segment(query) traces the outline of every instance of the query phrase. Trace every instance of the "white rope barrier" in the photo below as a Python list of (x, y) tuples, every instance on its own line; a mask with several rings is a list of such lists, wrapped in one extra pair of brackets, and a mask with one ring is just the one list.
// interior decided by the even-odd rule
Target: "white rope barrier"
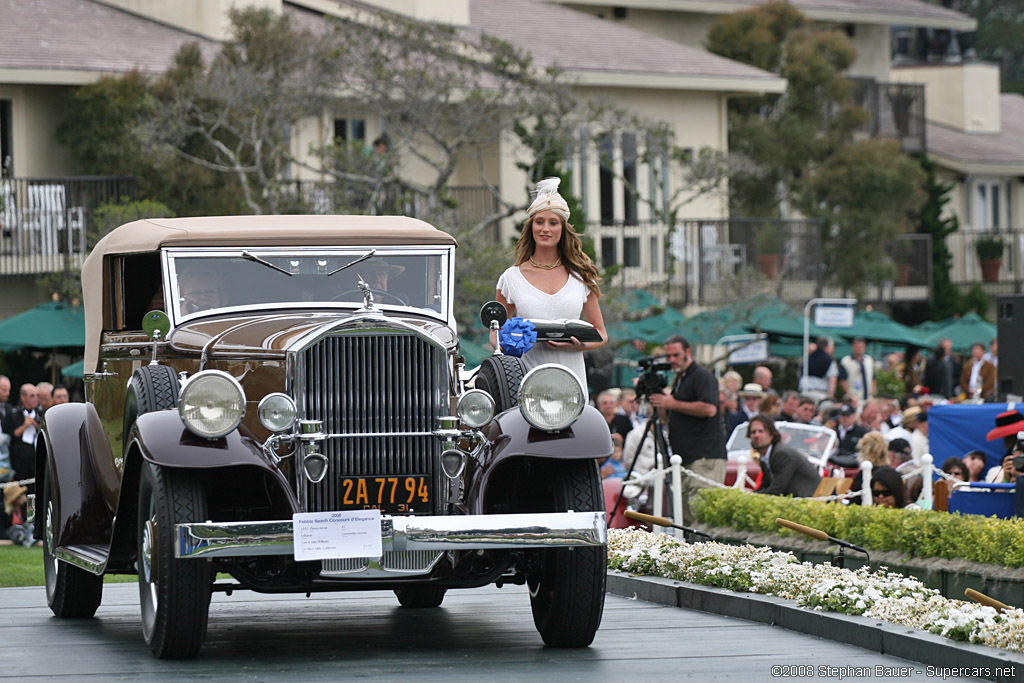
[(15, 486), (19, 485), (23, 486), (35, 483), (35, 478), (30, 478), (17, 481), (12, 481), (4, 483), (0, 483), (0, 490), (11, 486)]

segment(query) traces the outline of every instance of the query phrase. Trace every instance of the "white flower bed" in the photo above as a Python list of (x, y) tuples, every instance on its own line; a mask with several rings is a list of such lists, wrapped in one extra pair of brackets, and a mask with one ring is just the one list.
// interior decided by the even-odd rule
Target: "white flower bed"
[(714, 542), (686, 544), (666, 535), (655, 535), (639, 529), (609, 529), (608, 564), (610, 568), (634, 574), (658, 576), (739, 591), (771, 595), (794, 600), (800, 605), (817, 610), (859, 615), (929, 631), (953, 639), (1024, 652), (1024, 610), (1015, 607), (999, 614), (993, 607), (946, 598), (912, 578), (890, 572), (884, 567), (873, 574), (867, 566), (855, 571), (797, 561), (793, 555), (763, 547), (728, 545)]

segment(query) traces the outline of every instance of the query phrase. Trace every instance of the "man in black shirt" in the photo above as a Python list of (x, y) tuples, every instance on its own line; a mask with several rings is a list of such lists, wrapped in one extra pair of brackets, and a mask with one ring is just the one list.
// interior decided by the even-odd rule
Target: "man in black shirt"
[[(719, 411), (717, 382), (713, 374), (695, 363), (689, 342), (681, 335), (673, 335), (665, 342), (665, 356), (677, 374), (670, 390), (649, 397), (652, 406), (667, 413), (670, 446), (673, 454), (681, 455), (683, 467), (719, 483), (724, 481), (726, 469), (726, 455), (723, 426)], [(683, 524), (693, 523), (694, 519), (690, 504), (692, 497), (698, 489), (710, 486), (705, 481), (684, 475), (682, 487)]]

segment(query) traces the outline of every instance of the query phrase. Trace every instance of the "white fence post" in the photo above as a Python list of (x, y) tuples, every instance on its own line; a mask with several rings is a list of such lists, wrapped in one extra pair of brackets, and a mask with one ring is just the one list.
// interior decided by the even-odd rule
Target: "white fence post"
[(933, 499), (933, 475), (932, 471), (933, 463), (933, 456), (930, 454), (924, 454), (921, 459), (922, 463), (922, 469), (921, 473), (922, 479), (922, 488), (920, 500), (926, 501), (929, 506), (929, 510)]
[(737, 458), (737, 463), (736, 480), (733, 485), (733, 488), (740, 490), (745, 490), (746, 486), (747, 472), (747, 464), (750, 460), (746, 454), (740, 454)]
[[(660, 462), (660, 458), (656, 458), (655, 466), (657, 467), (657, 472), (652, 480), (654, 490), (653, 509), (653, 515), (663, 517), (664, 515), (664, 496), (665, 478), (664, 463)], [(652, 533), (666, 533), (668, 529), (656, 525), (652, 527)]]
[[(672, 478), (673, 514), (674, 523), (680, 526), (684, 524), (682, 509), (682, 477), (681, 466), (682, 458), (677, 454), (673, 454), (670, 459)], [(684, 539), (682, 530), (678, 529), (674, 529), (674, 535), (680, 539)]]
[(865, 460), (860, 463), (860, 467), (862, 474), (861, 503), (865, 506), (871, 506), (873, 502), (873, 497), (871, 487), (872, 470), (873, 466), (871, 462)]

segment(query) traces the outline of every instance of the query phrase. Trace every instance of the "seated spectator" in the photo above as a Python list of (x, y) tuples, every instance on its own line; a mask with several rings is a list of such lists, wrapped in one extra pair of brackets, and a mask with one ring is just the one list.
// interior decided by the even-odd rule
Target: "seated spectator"
[(966, 467), (969, 476), (966, 481), (976, 482), (983, 481), (984, 474), (987, 463), (987, 458), (984, 452), (979, 450), (973, 450), (963, 455), (963, 461)]
[(907, 506), (907, 495), (902, 478), (894, 469), (887, 467), (882, 467), (873, 471), (871, 485), (873, 505), (892, 508), (903, 508)]
[(63, 385), (56, 385), (53, 391), (53, 404), (56, 405), (67, 403), (70, 401), (69, 393), (67, 387)]
[(907, 440), (900, 438), (896, 438), (888, 442), (889, 458), (888, 465), (893, 468), (902, 473), (905, 469), (909, 469), (913, 467), (912, 452), (910, 444)]
[(1021, 454), (1021, 450), (1016, 449), (1005, 455), (1000, 465), (991, 468), (985, 477), (985, 481), (991, 483), (1015, 483), (1017, 473), (1012, 463), (1014, 457)]
[(778, 419), (783, 421), (794, 422), (798, 422), (797, 413), (800, 403), (800, 396), (796, 391), (788, 390), (782, 394), (782, 402)]
[(764, 415), (756, 415), (750, 421), (747, 428), (747, 435), (754, 450), (763, 474), (761, 485), (756, 492), (772, 495), (792, 495), (798, 497), (808, 497), (812, 496), (820, 481), (817, 469), (804, 455), (781, 442), (781, 436), (772, 419)]
[(780, 419), (780, 411), (781, 407), (778, 395), (769, 393), (763, 397), (759, 405), (759, 413), (765, 415), (773, 420)]
[(614, 449), (612, 455), (607, 458), (601, 463), (600, 472), (603, 479), (616, 478), (620, 479), (624, 478), (627, 472), (626, 468), (623, 463), (623, 449), (624, 439), (619, 433), (613, 433), (612, 438)]
[(25, 507), (27, 500), (27, 488), (20, 485), (10, 485), (4, 488), (4, 510), (9, 523), (5, 533), (8, 539), (17, 544), (29, 547), (35, 545), (37, 541), (33, 538), (34, 524), (26, 521)]
[[(959, 481), (968, 481), (969, 474), (964, 461), (954, 456), (947, 459), (942, 466), (942, 471)], [(951, 496), (953, 491), (952, 485), (956, 482), (949, 482), (948, 494)]]
[(618, 391), (610, 389), (601, 392), (597, 398), (597, 407), (608, 425), (610, 433), (619, 435), (623, 440), (633, 427), (629, 418), (625, 415), (618, 412)]
[(839, 444), (838, 448), (840, 456), (848, 456), (851, 460), (855, 459), (859, 440), (868, 433), (867, 429), (858, 424), (857, 412), (853, 404), (845, 403), (838, 409), (838, 424), (837, 433), (839, 437)]
[[(873, 470), (882, 467), (889, 467), (889, 452), (888, 443), (882, 434), (876, 431), (870, 431), (860, 439), (857, 445), (858, 457), (858, 463), (867, 461), (872, 463)], [(863, 471), (858, 471), (851, 486), (851, 491), (860, 491), (863, 485)], [(854, 504), (860, 504), (859, 498), (855, 496), (849, 500)]]
[(726, 438), (741, 424), (748, 421), (754, 416), (758, 414), (761, 402), (765, 395), (760, 385), (753, 383), (748, 383), (740, 390), (739, 395), (741, 404), (736, 412), (726, 417), (725, 427), (726, 431)]
[(796, 414), (796, 421), (803, 424), (811, 424), (815, 416), (816, 408), (814, 400), (810, 397), (806, 396), (800, 396), (799, 403)]

